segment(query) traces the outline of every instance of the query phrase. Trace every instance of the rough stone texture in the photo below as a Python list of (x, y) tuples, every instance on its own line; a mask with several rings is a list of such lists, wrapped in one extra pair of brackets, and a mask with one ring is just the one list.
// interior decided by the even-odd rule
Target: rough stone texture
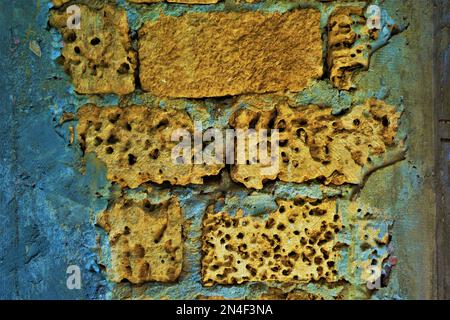
[[(336, 88), (347, 90), (354, 88), (352, 81), (355, 71), (369, 68), (370, 46), (368, 41), (361, 40), (361, 34), (368, 34), (363, 7), (343, 7), (335, 10), (331, 16), (328, 23), (328, 54), (327, 58), (330, 75), (330, 79)], [(355, 25), (360, 28), (358, 34), (355, 30)]]
[(132, 50), (129, 35), (129, 30), (126, 11), (107, 5), (100, 9), (92, 9), (80, 3), (81, 25), (80, 29), (71, 29), (67, 27), (68, 16), (65, 11), (51, 11), (50, 24), (60, 30), (64, 41), (64, 46), (61, 53), (62, 61), (65, 71), (71, 76), (76, 91), (81, 94), (101, 94), (114, 93), (122, 95), (133, 92), (135, 88), (136, 53)]
[(309, 80), (320, 78), (323, 72), (322, 61), (322, 44), (320, 28), (320, 13), (312, 9), (298, 9), (283, 14), (277, 13), (243, 12), (187, 13), (179, 17), (162, 16), (155, 21), (146, 22), (139, 32), (140, 77), (143, 89), (159, 96), (198, 98), (289, 90), (295, 92), (305, 88)]
[(390, 242), (390, 237), (389, 233), (382, 233), (376, 222), (368, 220), (362, 220), (357, 222), (354, 228), (356, 230), (357, 242), (361, 243), (360, 248), (363, 251), (368, 251), (372, 253), (370, 256), (364, 259), (364, 254), (355, 255), (355, 260), (352, 265), (353, 269), (352, 272), (355, 273), (359, 270), (361, 270), (361, 283), (364, 284), (374, 279), (372, 271), (376, 270), (381, 271), (386, 262), (389, 257), (389, 252), (386, 250), (381, 250), (388, 246)]
[(214, 213), (211, 206), (206, 214), (203, 224), (202, 249), (203, 253), (202, 268), (202, 279), (205, 286), (210, 286), (216, 283), (221, 284), (239, 284), (250, 281), (277, 282), (306, 282), (323, 279), (329, 282), (333, 282), (339, 279), (334, 265), (339, 255), (336, 235), (341, 229), (341, 218), (337, 211), (336, 201), (327, 199), (322, 201), (299, 198), (294, 201), (278, 200), (279, 207), (277, 211), (269, 214), (269, 218), (243, 216), (241, 210), (233, 218), (225, 212)]
[(282, 292), (284, 291), (278, 288), (269, 288), (268, 292), (260, 296), (259, 299), (264, 300), (324, 300), (324, 298), (318, 295), (299, 290), (295, 290), (287, 292)]
[(173, 282), (179, 277), (182, 269), (183, 252), (182, 229), (183, 221), (182, 212), (177, 199), (173, 198), (158, 204), (153, 204), (148, 200), (135, 200), (124, 198), (120, 198), (107, 210), (100, 214), (96, 223), (108, 233), (111, 249), (111, 267), (108, 271), (109, 278), (116, 283), (126, 280), (136, 284), (150, 281)]
[[(324, 300), (324, 298), (318, 295), (310, 293), (300, 290), (294, 290), (285, 292), (281, 289), (277, 288), (269, 288), (267, 292), (257, 297), (257, 300)], [(202, 300), (236, 300), (234, 299), (227, 299), (222, 296), (205, 296), (201, 295), (196, 298)]]
[(187, 113), (181, 110), (156, 108), (141, 106), (130, 106), (125, 108), (115, 107), (98, 107), (91, 104), (81, 107), (78, 113), (79, 122), (77, 130), (80, 145), (86, 154), (92, 152), (107, 165), (108, 175), (109, 180), (118, 183), (123, 187), (135, 188), (145, 182), (151, 181), (160, 184), (167, 181), (174, 185), (202, 184), (204, 176), (215, 175), (219, 173), (224, 165), (208, 165), (173, 162), (172, 157), (172, 150), (179, 143), (171, 141), (174, 130), (183, 128), (193, 133), (193, 122)]
[[(195, 4), (214, 4), (220, 1), (221, 0), (167, 0), (167, 2), (172, 3)], [(135, 3), (153, 3), (164, 2), (164, 0), (128, 0), (128, 2)]]
[(342, 116), (333, 116), (331, 108), (322, 108), (314, 105), (292, 107), (286, 102), (278, 102), (274, 109), (262, 109), (258, 107), (238, 110), (230, 120), (230, 125), (235, 128), (246, 129), (252, 126), (257, 130), (261, 128), (273, 129), (268, 124), (280, 131), (279, 152), (279, 170), (274, 175), (261, 175), (263, 164), (238, 164), (233, 167), (231, 173), (233, 180), (242, 183), (248, 188), (262, 189), (264, 181), (277, 179), (287, 182), (295, 182), (299, 183), (316, 179), (323, 181), (326, 185), (359, 184), (363, 182), (365, 174), (369, 172), (374, 168), (373, 161), (376, 157), (382, 157), (389, 149), (402, 150), (403, 142), (395, 139), (399, 122), (400, 114), (395, 108), (375, 99), (370, 99), (363, 105), (352, 107), (351, 111)]

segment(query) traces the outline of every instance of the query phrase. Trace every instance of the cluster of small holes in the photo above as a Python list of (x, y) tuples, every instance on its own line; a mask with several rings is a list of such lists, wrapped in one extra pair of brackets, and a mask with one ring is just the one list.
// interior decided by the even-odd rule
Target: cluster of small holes
[(337, 277), (335, 259), (337, 255), (336, 242), (336, 235), (341, 229), (340, 217), (335, 211), (335, 202), (327, 200), (325, 202), (300, 199), (294, 202), (290, 201), (281, 202), (277, 212), (270, 214), (267, 220), (263, 221), (257, 218), (243, 217), (232, 217), (223, 213), (209, 215), (204, 222), (203, 247), (204, 254), (203, 265), (203, 280), (206, 285), (216, 283), (227, 284), (240, 283), (248, 281), (273, 281), (290, 282), (316, 280), (334, 281)]
[(50, 17), (50, 25), (59, 29), (63, 38), (64, 44), (58, 61), (63, 65), (65, 70), (72, 78), (76, 91), (82, 94), (96, 94), (109, 93), (126, 94), (135, 90), (135, 84), (136, 54), (132, 47), (127, 30), (123, 27), (126, 23), (126, 12), (108, 5), (101, 9), (95, 9), (83, 4), (79, 4), (82, 16), (82, 28), (68, 28), (67, 23), (67, 14), (62, 10), (53, 10)]

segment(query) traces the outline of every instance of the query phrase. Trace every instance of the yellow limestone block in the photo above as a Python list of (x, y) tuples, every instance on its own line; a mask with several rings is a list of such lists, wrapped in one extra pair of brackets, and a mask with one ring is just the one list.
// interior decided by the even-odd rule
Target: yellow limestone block
[(275, 128), (279, 130), (279, 170), (271, 175), (261, 175), (262, 164), (237, 164), (232, 167), (231, 176), (234, 181), (242, 183), (248, 188), (262, 189), (264, 181), (278, 179), (282, 181), (300, 183), (312, 180), (318, 179), (328, 185), (357, 184), (362, 184), (365, 176), (374, 166), (372, 157), (380, 157), (390, 149), (399, 148), (402, 142), (396, 143), (395, 138), (398, 128), (400, 114), (394, 107), (372, 98), (363, 105), (355, 106), (346, 115), (338, 116), (332, 115), (332, 109), (328, 107), (324, 108), (315, 105), (291, 107), (287, 102), (278, 102), (275, 108), (267, 110), (257, 107), (238, 110), (229, 121), (232, 128), (247, 129), (251, 126), (257, 130), (263, 128), (271, 129)]
[(126, 13), (125, 11), (110, 5), (106, 5), (100, 9), (95, 9), (79, 4), (80, 12), (80, 28), (78, 29), (67, 26), (70, 16), (64, 11), (51, 11), (50, 24), (60, 30), (64, 43), (61, 54), (64, 69), (71, 77), (76, 91), (81, 94), (104, 94), (113, 93), (123, 95), (133, 92), (135, 88), (136, 53), (132, 50)]
[(322, 200), (299, 199), (292, 201), (278, 200), (278, 211), (270, 213), (267, 219), (259, 217), (244, 216), (239, 211), (234, 218), (225, 212), (214, 213), (211, 206), (206, 214), (203, 223), (202, 248), (203, 253), (202, 268), (202, 279), (205, 286), (210, 286), (214, 284), (239, 284), (250, 281), (269, 282), (304, 282), (323, 279), (329, 282), (337, 281), (336, 261), (339, 255), (336, 235), (341, 229), (341, 219), (337, 210), (336, 201), (328, 199)]
[(66, 3), (67, 3), (71, 0), (52, 0), (53, 4), (55, 7), (59, 7), (65, 4)]
[(305, 88), (310, 80), (320, 78), (323, 72), (322, 59), (322, 46), (319, 11), (312, 9), (299, 9), (283, 13), (239, 12), (190, 13), (177, 17), (161, 15), (156, 21), (146, 22), (139, 32), (140, 77), (143, 89), (158, 96), (195, 98), (284, 91), (300, 91)]
[(193, 122), (185, 111), (173, 109), (165, 109), (141, 106), (130, 106), (125, 108), (115, 107), (99, 107), (92, 105), (84, 105), (78, 112), (79, 121), (77, 129), (80, 146), (85, 153), (95, 153), (97, 157), (107, 165), (107, 176), (109, 180), (118, 183), (123, 187), (135, 188), (145, 182), (154, 182), (160, 184), (167, 181), (174, 185), (203, 184), (203, 177), (218, 174), (224, 166), (223, 164), (200, 164), (175, 162), (172, 158), (172, 150), (180, 142), (171, 142), (174, 130), (183, 128), (193, 133)]
[(261, 300), (324, 300), (324, 298), (316, 294), (313, 294), (305, 291), (299, 290), (295, 290), (288, 292), (282, 292), (284, 291), (278, 288), (268, 288), (268, 292), (263, 294), (258, 298)]
[[(375, 283), (382, 280), (380, 279), (382, 272), (384, 263), (388, 260), (389, 256), (388, 250), (381, 250), (378, 248), (387, 248), (390, 242), (390, 236), (389, 232), (382, 232), (381, 228), (382, 222), (375, 223), (371, 221), (360, 221), (355, 225), (357, 232), (358, 239), (361, 243), (361, 250), (369, 250), (376, 251), (376, 256), (370, 257), (366, 259), (362, 259), (358, 257), (352, 262), (351, 266), (352, 272), (357, 273), (358, 269), (361, 271), (361, 277), (360, 282), (365, 283), (370, 282)], [(385, 229), (388, 230), (387, 223)]]
[(111, 252), (111, 269), (107, 271), (110, 279), (115, 282), (120, 282), (125, 279), (135, 284), (151, 281), (172, 282), (178, 279), (182, 269), (183, 252), (182, 229), (183, 220), (181, 209), (177, 199), (173, 198), (158, 204), (152, 204), (146, 199), (138, 201), (121, 197), (111, 208), (105, 211), (98, 217), (97, 224), (105, 230), (109, 237)]
[[(172, 3), (195, 4), (214, 4), (220, 1), (221, 0), (167, 0), (167, 2)], [(128, 0), (128, 2), (135, 3), (153, 3), (164, 2), (164, 0)]]
[(354, 88), (352, 81), (355, 71), (362, 69), (367, 69), (369, 65), (370, 47), (368, 41), (360, 41), (356, 43), (361, 37), (353, 29), (355, 23), (361, 25), (361, 31), (366, 37), (369, 35), (367, 27), (365, 25), (366, 20), (364, 16), (364, 9), (361, 7), (343, 7), (335, 10), (331, 16), (328, 23), (328, 55), (327, 59), (330, 72), (330, 79), (334, 86), (340, 89), (347, 90)]

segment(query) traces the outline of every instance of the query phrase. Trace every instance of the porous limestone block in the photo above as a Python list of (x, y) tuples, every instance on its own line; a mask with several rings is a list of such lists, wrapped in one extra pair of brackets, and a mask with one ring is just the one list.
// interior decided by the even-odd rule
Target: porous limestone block
[(231, 176), (234, 181), (242, 183), (248, 188), (262, 189), (264, 181), (278, 179), (282, 181), (300, 183), (317, 179), (328, 185), (342, 185), (346, 183), (359, 185), (363, 183), (365, 175), (374, 168), (373, 160), (380, 158), (388, 151), (398, 151), (403, 149), (403, 141), (395, 141), (401, 113), (395, 108), (372, 98), (362, 105), (352, 107), (346, 114), (339, 116), (332, 115), (332, 108), (312, 105), (291, 107), (288, 102), (279, 101), (274, 109), (263, 109), (258, 106), (238, 110), (230, 119), (230, 124), (233, 128), (248, 129), (252, 125), (256, 130), (263, 128), (279, 130), (279, 138), (278, 171), (269, 175), (262, 174), (263, 164), (255, 163), (236, 164), (232, 167)]
[(78, 4), (80, 11), (80, 28), (78, 29), (66, 26), (70, 17), (65, 11), (52, 10), (50, 17), (50, 24), (54, 27), (58, 28), (62, 35), (64, 43), (61, 53), (61, 59), (65, 70), (71, 77), (76, 91), (81, 94), (107, 94), (112, 93), (123, 95), (133, 92), (135, 88), (135, 72), (137, 64), (136, 52), (132, 48), (129, 35), (129, 28), (125, 11), (110, 5), (105, 5), (99, 9), (94, 9), (84, 5)]
[(124, 187), (136, 188), (145, 182), (154, 182), (160, 184), (167, 181), (174, 185), (202, 184), (204, 176), (217, 175), (225, 165), (221, 164), (198, 164), (174, 161), (172, 151), (179, 142), (171, 140), (175, 130), (183, 129), (192, 133), (194, 125), (192, 120), (185, 111), (174, 109), (164, 109), (157, 107), (135, 106), (129, 106), (125, 108), (115, 107), (99, 107), (92, 105), (85, 105), (79, 109), (78, 114), (79, 123), (77, 129), (80, 146), (85, 153), (95, 153), (97, 157), (107, 165), (107, 176), (109, 180), (117, 183)]
[[(363, 7), (342, 7), (335, 10), (330, 17), (328, 23), (328, 54), (327, 59), (331, 81), (335, 87), (344, 90), (349, 90), (354, 88), (353, 81), (353, 77), (358, 70), (366, 70), (369, 66), (369, 60), (371, 52), (368, 36), (369, 36), (369, 31), (366, 25), (366, 20)], [(355, 31), (355, 26), (359, 27), (358, 32)]]
[(256, 93), (287, 91), (298, 92), (305, 88), (310, 80), (320, 78), (323, 72), (322, 47), (320, 24), (320, 12), (313, 9), (297, 9), (284, 13), (237, 12), (187, 13), (178, 17), (161, 15), (157, 20), (146, 22), (139, 32), (140, 77), (143, 89), (158, 96), (199, 98)]
[(150, 281), (172, 282), (177, 280), (182, 270), (183, 254), (182, 226), (183, 220), (181, 208), (177, 199), (174, 197), (155, 205), (146, 199), (142, 200), (137, 200), (125, 198), (120, 198), (108, 209), (99, 215), (96, 223), (108, 233), (111, 251), (111, 268), (107, 270), (109, 278), (115, 282), (127, 280), (134, 284), (138, 284)]
[(339, 256), (337, 234), (341, 228), (341, 218), (337, 210), (336, 201), (332, 199), (316, 200), (299, 198), (293, 201), (289, 200), (278, 200), (278, 210), (269, 214), (267, 219), (256, 216), (244, 216), (240, 210), (234, 217), (225, 212), (214, 213), (212, 206), (208, 209), (203, 222), (202, 249), (203, 253), (202, 268), (202, 278), (204, 286), (211, 286), (215, 284), (239, 284), (250, 281), (265, 282), (282, 282), (297, 283), (323, 279), (328, 282), (334, 282), (339, 280), (336, 268), (336, 262)]

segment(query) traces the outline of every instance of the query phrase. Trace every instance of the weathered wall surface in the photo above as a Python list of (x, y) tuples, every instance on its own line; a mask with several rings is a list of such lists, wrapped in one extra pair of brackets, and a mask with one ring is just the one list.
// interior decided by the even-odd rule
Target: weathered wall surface
[(440, 9), (434, 14), (435, 26), (435, 42), (434, 55), (435, 67), (434, 80), (438, 85), (434, 87), (434, 92), (436, 111), (437, 130), (436, 138), (437, 154), (436, 158), (438, 182), (437, 184), (438, 192), (441, 196), (438, 199), (438, 206), (437, 227), (436, 233), (437, 239), (437, 272), (436, 279), (439, 299), (450, 299), (450, 276), (448, 272), (450, 261), (450, 247), (447, 243), (450, 225), (449, 220), (450, 195), (449, 184), (450, 173), (449, 169), (450, 139), (450, 103), (449, 78), (450, 66), (449, 62), (450, 46), (449, 32), (450, 24), (450, 16), (448, 15), (450, 3), (446, 3), (438, 4), (437, 8)]
[[(5, 298), (123, 299), (200, 298), (211, 297), (242, 298), (409, 299), (437, 297), (446, 260), (436, 257), (446, 231), (436, 240), (437, 194), (436, 169), (435, 139), (449, 142), (447, 136), (436, 138), (435, 122), (445, 125), (446, 96), (441, 96), (441, 114), (435, 114), (433, 79), (433, 54), (441, 57), (440, 68), (448, 67), (444, 44), (434, 53), (432, 39), (436, 36), (435, 13), (429, 1), (375, 1), (383, 10), (383, 28), (376, 33), (365, 28), (365, 2), (263, 1), (253, 4), (228, 0), (206, 5), (193, 5), (139, 1), (54, 1), (57, 7), (46, 1), (16, 1), (13, 7), (1, 4), (2, 43), (0, 47), (3, 69), (0, 118), (1, 125), (0, 200), (2, 221), (0, 297)], [(283, 162), (282, 172), (252, 184), (258, 165), (174, 168), (169, 162), (168, 130), (182, 124), (190, 128), (195, 120), (205, 127), (228, 128), (240, 125), (284, 130), (285, 140), (280, 155)], [(64, 10), (70, 4), (78, 4), (87, 18), (89, 30), (72, 31), (64, 27)], [(81, 267), (82, 289), (68, 290), (66, 269), (72, 264)], [(366, 286), (370, 266), (383, 270), (379, 288), (372, 290)], [(307, 30), (299, 30), (302, 18), (310, 25)], [(440, 93), (448, 86), (444, 73)], [(315, 171), (302, 171), (302, 162)], [(330, 163), (337, 169), (325, 173)], [(445, 287), (440, 286), (440, 296), (445, 295)], [(302, 116), (315, 121), (303, 123)], [(441, 191), (447, 185), (442, 177)], [(231, 28), (218, 28), (221, 23)]]

